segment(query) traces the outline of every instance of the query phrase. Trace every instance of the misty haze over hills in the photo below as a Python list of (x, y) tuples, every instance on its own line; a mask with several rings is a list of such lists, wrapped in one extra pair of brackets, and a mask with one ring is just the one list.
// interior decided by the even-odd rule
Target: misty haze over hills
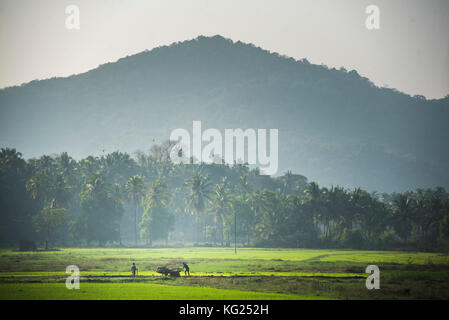
[(298, 61), (246, 44), (216, 36), (203, 37), (158, 48), (123, 58), (113, 63), (108, 63), (83, 74), (32, 82), (24, 85), (0, 90), (0, 146), (15, 148), (27, 158), (66, 151), (77, 159), (90, 155), (99, 155), (117, 150), (132, 153), (137, 150), (148, 151), (153, 144), (167, 140), (172, 129), (183, 128), (191, 131), (193, 120), (202, 120), (203, 130), (209, 128), (279, 128), (279, 175), (288, 170), (302, 174), (321, 185), (338, 185), (346, 187), (360, 187), (381, 192), (402, 191), (422, 187), (449, 186), (449, 98), (428, 101), (423, 97), (412, 97), (396, 90), (377, 87), (354, 71), (338, 70), (311, 64), (304, 60)]

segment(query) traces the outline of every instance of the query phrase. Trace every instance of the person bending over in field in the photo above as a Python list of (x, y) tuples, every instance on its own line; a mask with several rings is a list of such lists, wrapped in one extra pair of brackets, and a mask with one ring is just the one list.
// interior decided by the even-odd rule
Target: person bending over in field
[(185, 275), (189, 274), (188, 275), (190, 278), (190, 271), (189, 267), (186, 262), (183, 262), (183, 268), (185, 269), (184, 273), (185, 271)]
[(134, 278), (136, 274), (137, 268), (135, 264), (136, 263), (133, 263), (131, 269), (133, 279)]

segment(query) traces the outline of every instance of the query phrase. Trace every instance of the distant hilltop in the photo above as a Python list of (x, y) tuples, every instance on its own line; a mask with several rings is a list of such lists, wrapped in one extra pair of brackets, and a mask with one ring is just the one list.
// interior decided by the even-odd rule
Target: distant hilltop
[(206, 126), (212, 128), (275, 128), (279, 130), (279, 174), (291, 170), (323, 185), (360, 186), (368, 190), (401, 191), (422, 187), (449, 186), (449, 126), (449, 98), (428, 100), (421, 96), (413, 97), (391, 88), (380, 88), (355, 71), (338, 70), (283, 56), (248, 44), (218, 36), (201, 37), (160, 47), (104, 64), (83, 74), (37, 81), (0, 90), (0, 146), (16, 148), (29, 157), (66, 151), (78, 158), (93, 154), (118, 150), (132, 153), (137, 150), (147, 151), (152, 145), (167, 140), (174, 128), (190, 128), (193, 120), (200, 120)]

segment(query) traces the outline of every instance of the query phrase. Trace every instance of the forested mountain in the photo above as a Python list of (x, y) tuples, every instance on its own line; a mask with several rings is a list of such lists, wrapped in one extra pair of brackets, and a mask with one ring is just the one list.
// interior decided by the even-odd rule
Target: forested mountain
[(340, 185), (344, 187), (357, 187), (384, 192), (401, 191), (422, 187), (449, 186), (449, 96), (439, 100), (427, 100), (423, 97), (412, 97), (393, 89), (377, 87), (354, 71), (338, 70), (311, 64), (305, 59), (299, 61), (246, 44), (216, 36), (199, 38), (157, 48), (102, 65), (88, 72), (70, 77), (35, 81), (19, 86), (0, 90), (0, 146), (19, 149), (26, 158), (66, 151), (78, 159), (92, 154), (99, 155), (117, 150), (131, 153), (137, 150), (147, 151), (152, 145), (168, 139), (171, 131), (176, 128), (192, 129), (192, 120), (201, 120), (204, 128), (279, 128), (279, 174), (291, 170), (323, 185)]

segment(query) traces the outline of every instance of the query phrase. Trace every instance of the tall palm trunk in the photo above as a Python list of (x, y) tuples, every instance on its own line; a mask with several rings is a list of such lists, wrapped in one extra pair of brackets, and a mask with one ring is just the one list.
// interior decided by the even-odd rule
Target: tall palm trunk
[(196, 220), (195, 227), (195, 234), (196, 242), (199, 243), (200, 239), (200, 233), (201, 225), (200, 220), (198, 216), (199, 215), (196, 215), (195, 220)]
[(45, 250), (48, 250), (48, 244), (50, 237), (50, 230), (51, 229), (47, 228), (47, 239), (45, 241)]
[(207, 224), (206, 215), (204, 215), (204, 241), (206, 244), (207, 240)]
[(135, 205), (135, 209), (134, 224), (135, 241), (135, 245), (137, 246), (137, 210), (138, 206), (137, 208), (137, 202)]
[(219, 237), (221, 244), (222, 248), (224, 244), (223, 225), (223, 221), (221, 217), (221, 215), (218, 215), (217, 223), (218, 225)]
[(118, 226), (119, 236), (119, 245), (122, 246), (121, 231), (120, 222)]

